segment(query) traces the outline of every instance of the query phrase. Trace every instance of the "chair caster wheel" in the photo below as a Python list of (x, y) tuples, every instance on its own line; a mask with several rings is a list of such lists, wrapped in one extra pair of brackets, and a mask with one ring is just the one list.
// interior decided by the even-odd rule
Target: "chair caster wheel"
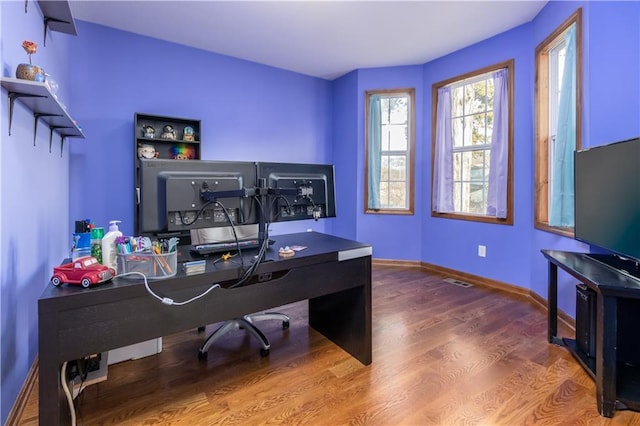
[(290, 324), (290, 322), (288, 321), (283, 321), (282, 326), (283, 330), (285, 330), (289, 328)]
[(198, 353), (198, 359), (201, 360), (206, 360), (208, 355), (208, 352), (203, 352), (199, 350)]
[(262, 348), (260, 351), (260, 355), (263, 357), (267, 357), (269, 355), (270, 351), (271, 350), (267, 349)]

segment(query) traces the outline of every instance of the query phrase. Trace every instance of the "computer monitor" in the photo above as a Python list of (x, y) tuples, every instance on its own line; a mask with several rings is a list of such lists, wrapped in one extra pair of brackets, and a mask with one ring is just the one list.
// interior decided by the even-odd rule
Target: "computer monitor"
[(256, 164), (251, 162), (191, 160), (139, 159), (140, 163), (135, 223), (137, 234), (159, 236), (185, 232), (193, 229), (230, 226), (229, 220), (238, 225), (258, 223), (257, 211), (253, 205), (253, 199), (250, 195), (256, 186)]
[(321, 164), (275, 163), (259, 162), (257, 176), (269, 190), (270, 196), (270, 205), (266, 208), (269, 222), (274, 222), (335, 217), (335, 200), (334, 169), (333, 165)]

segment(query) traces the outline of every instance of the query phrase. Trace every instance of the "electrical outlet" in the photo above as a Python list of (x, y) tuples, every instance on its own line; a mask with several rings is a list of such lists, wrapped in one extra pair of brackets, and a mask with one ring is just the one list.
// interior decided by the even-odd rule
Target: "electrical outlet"
[(486, 257), (486, 246), (482, 245), (478, 245), (478, 256), (481, 257)]

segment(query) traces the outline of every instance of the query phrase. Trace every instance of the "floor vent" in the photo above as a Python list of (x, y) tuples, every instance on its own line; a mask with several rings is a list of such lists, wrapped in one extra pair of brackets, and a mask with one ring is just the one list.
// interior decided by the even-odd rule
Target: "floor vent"
[(465, 287), (465, 288), (473, 286), (473, 285), (467, 282), (462, 281), (452, 278), (448, 278), (443, 281), (453, 284), (454, 284), (461, 287)]

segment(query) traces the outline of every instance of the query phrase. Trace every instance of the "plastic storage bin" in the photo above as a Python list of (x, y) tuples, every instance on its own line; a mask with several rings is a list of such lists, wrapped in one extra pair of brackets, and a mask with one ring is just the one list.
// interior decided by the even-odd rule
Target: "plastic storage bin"
[[(117, 258), (118, 268), (118, 273), (121, 274), (132, 272), (138, 272), (144, 274), (149, 279), (162, 279), (172, 277), (177, 273), (177, 252), (172, 252), (163, 254), (147, 253), (118, 254)], [(141, 278), (138, 274), (124, 277), (132, 279)]]

